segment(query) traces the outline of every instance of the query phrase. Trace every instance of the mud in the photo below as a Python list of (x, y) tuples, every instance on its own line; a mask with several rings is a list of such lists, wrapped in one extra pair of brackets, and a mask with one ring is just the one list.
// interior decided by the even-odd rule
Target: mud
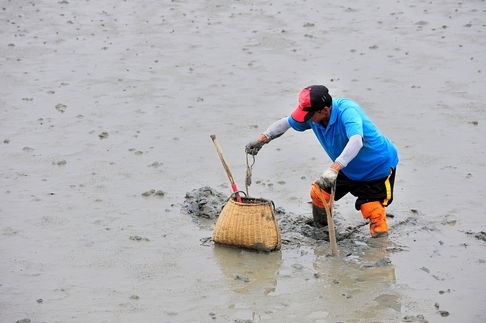
[[(392, 264), (387, 254), (393, 252), (403, 251), (401, 247), (394, 245), (387, 237), (371, 239), (369, 235), (366, 222), (353, 227), (344, 225), (338, 214), (334, 214), (335, 221), (336, 239), (339, 243), (340, 251), (345, 256), (345, 260), (358, 264), (361, 268), (384, 267)], [(276, 207), (275, 212), (282, 239), (283, 249), (294, 249), (302, 247), (320, 247), (330, 249), (328, 227), (320, 228), (315, 227), (312, 218), (304, 215), (297, 215), (291, 212), (287, 212), (281, 207)], [(192, 217), (194, 221), (209, 231), (213, 230), (222, 209), (230, 198), (234, 198), (234, 195), (227, 195), (210, 187), (201, 187), (186, 194), (181, 210)], [(385, 256), (371, 262), (362, 259), (362, 255), (369, 253), (370, 248), (381, 250)], [(212, 237), (208, 236), (202, 240), (207, 246)], [(236, 248), (232, 246), (220, 245), (220, 248)], [(414, 219), (409, 218), (407, 223)], [(251, 252), (253, 250), (249, 249), (245, 251)]]
[[(486, 160), (485, 1), (314, 1), (130, 1), (4, 1), (0, 6), (0, 280), (0, 322), (310, 322), (314, 323), (361, 322), (485, 322), (486, 316), (484, 189)], [(325, 84), (335, 97), (348, 97), (358, 101), (380, 130), (394, 142), (400, 154), (393, 204), (387, 208), (390, 231), (389, 239), (371, 239), (353, 198), (346, 196), (334, 205), (339, 255), (331, 257), (326, 231), (310, 225), (309, 185), (331, 163), (312, 134), (289, 132), (261, 149), (253, 166), (249, 195), (274, 201), (284, 244), (279, 252), (261, 253), (215, 245), (210, 241), (214, 220), (232, 190), (209, 135), (216, 134), (239, 189), (247, 184), (244, 146), (273, 122), (289, 114), (295, 106), (298, 90), (311, 84)]]
[[(310, 214), (299, 215), (291, 212), (287, 212), (283, 207), (275, 207), (275, 213), (282, 236), (282, 242), (290, 248), (303, 245), (308, 246), (321, 246), (326, 244), (329, 240), (328, 227), (318, 228), (314, 225), (313, 220)], [(187, 193), (182, 204), (182, 212), (191, 216), (193, 220), (201, 225), (203, 222), (205, 228), (209, 229), (213, 228), (222, 209), (231, 196), (210, 187), (202, 187)], [(333, 214), (335, 223), (336, 240), (341, 242), (341, 246), (348, 247), (353, 245), (360, 246), (366, 245), (368, 241), (374, 241), (371, 247), (378, 247), (380, 239), (370, 239), (369, 235), (368, 222), (366, 221), (353, 226), (347, 225), (344, 219), (340, 215), (338, 211)], [(402, 222), (394, 225), (395, 230), (398, 226), (416, 221), (412, 216)], [(401, 250), (397, 247), (387, 246), (387, 250)], [(393, 215), (388, 215), (389, 218), (393, 218)], [(355, 251), (356, 254), (363, 251)]]

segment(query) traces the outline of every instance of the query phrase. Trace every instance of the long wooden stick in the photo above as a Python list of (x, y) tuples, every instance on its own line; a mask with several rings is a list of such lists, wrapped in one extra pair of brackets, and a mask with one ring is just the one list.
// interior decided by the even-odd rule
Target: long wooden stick
[(326, 211), (328, 224), (329, 238), (331, 247), (331, 251), (334, 256), (338, 255), (337, 245), (335, 233), (334, 222), (332, 214), (333, 205), (335, 193), (335, 186), (333, 186), (331, 190), (330, 199), (328, 204), (320, 188), (318, 189), (321, 199)]
[(232, 191), (234, 193), (237, 200), (240, 204), (243, 201), (238, 193), (238, 190), (228, 165), (226, 162), (221, 149), (215, 135), (210, 135), (211, 138), (215, 146), (217, 152), (219, 156), (222, 163), (223, 167), (225, 170), (230, 182)]

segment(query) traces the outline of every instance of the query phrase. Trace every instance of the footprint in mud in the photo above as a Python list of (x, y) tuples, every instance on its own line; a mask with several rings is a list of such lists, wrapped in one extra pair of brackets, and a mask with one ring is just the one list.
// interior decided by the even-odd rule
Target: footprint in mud
[(29, 323), (32, 321), (28, 318), (26, 318), (16, 321), (16, 323)]
[(249, 278), (238, 275), (236, 275), (234, 279), (234, 280), (246, 282), (250, 282), (250, 279)]
[(424, 315), (418, 314), (420, 315), (414, 316), (408, 315), (403, 318), (403, 322), (414, 322), (423, 323), (427, 323), (429, 322), (425, 319)]
[(142, 196), (146, 197), (153, 196), (159, 197), (163, 197), (165, 196), (165, 192), (161, 190), (157, 190), (157, 191), (154, 189), (152, 189), (148, 191), (142, 193)]
[(130, 236), (129, 239), (135, 241), (151, 241), (147, 238), (138, 236)]
[(108, 134), (107, 132), (103, 132), (100, 134), (99, 135), (100, 140), (106, 139), (108, 138)]
[(67, 164), (68, 163), (64, 160), (61, 160), (57, 162), (52, 162), (52, 165), (63, 166)]
[(142, 151), (136, 151), (136, 149), (134, 148), (130, 148), (129, 150), (130, 152), (134, 152), (134, 154), (139, 156), (144, 154), (143, 153)]
[(449, 316), (449, 312), (448, 311), (444, 311), (440, 310), (442, 311), (438, 311), (438, 314), (442, 316), (443, 317), (447, 317)]
[(55, 106), (56, 110), (61, 111), (59, 112), (64, 113), (67, 107), (66, 105), (60, 103)]

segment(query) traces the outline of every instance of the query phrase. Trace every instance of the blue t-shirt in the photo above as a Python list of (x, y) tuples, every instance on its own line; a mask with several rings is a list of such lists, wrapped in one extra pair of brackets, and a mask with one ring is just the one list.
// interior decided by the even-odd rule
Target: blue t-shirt
[(297, 122), (289, 116), (288, 121), (291, 127), (297, 131), (304, 131), (312, 129), (320, 143), (333, 162), (343, 151), (350, 137), (357, 134), (363, 138), (363, 146), (360, 150), (355, 158), (351, 160), (348, 164), (342, 171), (348, 178), (358, 181), (369, 181), (387, 177), (390, 173), (390, 168), (396, 168), (399, 160), (398, 154), (395, 147), (376, 127), (356, 102), (345, 98), (333, 98), (330, 119), (327, 127), (315, 123), (310, 120), (306, 122), (302, 123)]

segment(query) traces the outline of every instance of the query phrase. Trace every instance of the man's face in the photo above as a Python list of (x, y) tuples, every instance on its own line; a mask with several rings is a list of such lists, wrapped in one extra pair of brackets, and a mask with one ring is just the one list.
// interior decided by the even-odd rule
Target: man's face
[(330, 118), (330, 114), (331, 110), (330, 108), (325, 108), (321, 110), (314, 113), (310, 119), (312, 122), (317, 123), (323, 122), (326, 124), (327, 124)]

